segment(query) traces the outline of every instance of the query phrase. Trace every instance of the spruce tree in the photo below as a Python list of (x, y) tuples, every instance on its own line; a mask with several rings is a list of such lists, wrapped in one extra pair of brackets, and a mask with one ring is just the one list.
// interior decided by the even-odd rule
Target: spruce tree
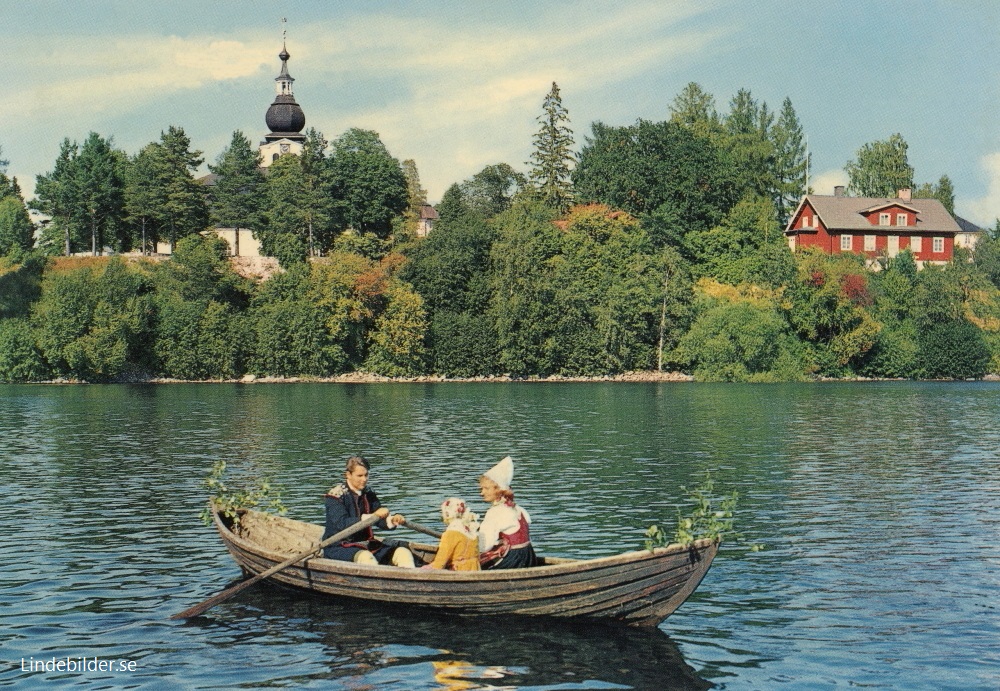
[(730, 102), (730, 113), (724, 120), (726, 154), (732, 167), (739, 196), (753, 195), (773, 199), (775, 195), (776, 181), (774, 175), (775, 150), (770, 138), (770, 130), (773, 118), (765, 103), (759, 105), (748, 89), (740, 89)]
[(775, 124), (771, 129), (771, 138), (775, 153), (774, 163), (775, 167), (774, 174), (776, 185), (775, 205), (781, 222), (786, 223), (802, 196), (808, 192), (806, 188), (807, 164), (807, 153), (802, 129), (790, 99), (786, 98), (783, 103), (781, 111)]
[(558, 85), (553, 81), (551, 89), (543, 103), (543, 112), (537, 119), (542, 125), (532, 140), (535, 147), (529, 163), (532, 167), (529, 176), (544, 203), (561, 213), (566, 212), (573, 201), (571, 174), (575, 158), (572, 148), (574, 143), (567, 110), (562, 104)]
[(714, 97), (703, 90), (701, 86), (695, 82), (690, 82), (675, 98), (670, 107), (671, 114), (670, 121), (679, 124), (700, 136), (710, 137), (718, 135), (721, 131), (721, 122), (716, 107)]

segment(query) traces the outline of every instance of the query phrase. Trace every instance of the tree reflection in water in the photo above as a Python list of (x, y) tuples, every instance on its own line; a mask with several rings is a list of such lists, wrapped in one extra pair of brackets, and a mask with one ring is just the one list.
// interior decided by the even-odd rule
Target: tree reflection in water
[(312, 669), (286, 670), (298, 680), (337, 680), (351, 688), (426, 688), (458, 690), (559, 686), (565, 688), (707, 689), (714, 685), (703, 679), (683, 659), (675, 643), (663, 631), (606, 624), (517, 617), (489, 618), (457, 618), (422, 609), (400, 609), (341, 600), (330, 600), (272, 585), (261, 585), (247, 591), (231, 604), (225, 615), (217, 611), (212, 618), (238, 629), (261, 645), (262, 626), (281, 638), (275, 644), (320, 643), (325, 653), (310, 660)]

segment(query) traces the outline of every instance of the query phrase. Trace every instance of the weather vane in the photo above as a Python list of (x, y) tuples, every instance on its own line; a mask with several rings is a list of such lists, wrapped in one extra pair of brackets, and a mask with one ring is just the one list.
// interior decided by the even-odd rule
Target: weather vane
[(283, 17), (281, 18), (282, 28), (282, 32), (283, 44), (286, 40), (286, 30), (285, 26), (287, 19)]

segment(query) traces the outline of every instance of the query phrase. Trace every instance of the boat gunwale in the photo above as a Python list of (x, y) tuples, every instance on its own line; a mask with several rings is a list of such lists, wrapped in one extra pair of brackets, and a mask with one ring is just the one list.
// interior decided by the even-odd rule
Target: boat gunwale
[[(695, 551), (702, 560), (706, 551), (712, 551), (710, 558), (714, 559), (713, 545), (717, 547), (718, 542), (710, 539), (702, 539), (685, 546), (677, 543), (651, 550), (635, 550), (607, 556), (515, 569), (472, 571), (456, 571), (433, 569), (406, 569), (382, 565), (367, 565), (315, 556), (304, 557), (296, 566), (326, 574), (360, 577), (373, 577), (395, 580), (448, 583), (453, 581), (509, 584), (514, 581), (548, 578), (584, 576), (595, 570), (650, 560), (663, 560), (669, 557), (688, 555)], [(223, 540), (275, 563), (285, 561), (291, 554), (279, 552), (236, 534), (222, 519), (220, 511), (213, 510), (213, 521)], [(253, 510), (245, 510), (269, 520), (278, 520), (315, 529), (323, 526)], [(432, 549), (433, 545), (414, 543)]]

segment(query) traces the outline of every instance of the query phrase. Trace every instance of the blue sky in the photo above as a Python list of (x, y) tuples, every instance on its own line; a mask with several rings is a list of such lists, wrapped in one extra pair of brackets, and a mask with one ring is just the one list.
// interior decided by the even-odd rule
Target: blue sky
[(432, 202), (451, 184), (501, 160), (525, 170), (543, 99), (553, 81), (559, 84), (579, 148), (595, 120), (618, 125), (669, 118), (669, 105), (687, 82), (699, 82), (725, 114), (732, 96), (743, 87), (774, 110), (789, 96), (806, 131), (813, 156), (812, 183), (819, 194), (847, 180), (842, 168), (863, 144), (900, 132), (907, 141), (917, 183), (935, 182), (946, 173), (955, 184), (958, 214), (990, 226), (1000, 214), (1000, 6), (991, 0), (866, 0), (647, 1), (460, 2), (177, 0), (170, 2), (0, 2), (0, 17), (5, 25), (4, 96), (0, 101), (0, 145), (10, 168), (30, 194), (35, 175), (51, 170), (63, 137), (82, 141), (91, 130), (113, 138), (117, 146), (132, 154), (172, 125), (182, 126), (209, 162), (215, 160), (238, 128), (256, 142), (265, 135), (264, 114), (273, 97), (284, 18), (296, 97), (311, 125), (332, 139), (353, 126), (375, 130), (396, 158), (413, 158)]

